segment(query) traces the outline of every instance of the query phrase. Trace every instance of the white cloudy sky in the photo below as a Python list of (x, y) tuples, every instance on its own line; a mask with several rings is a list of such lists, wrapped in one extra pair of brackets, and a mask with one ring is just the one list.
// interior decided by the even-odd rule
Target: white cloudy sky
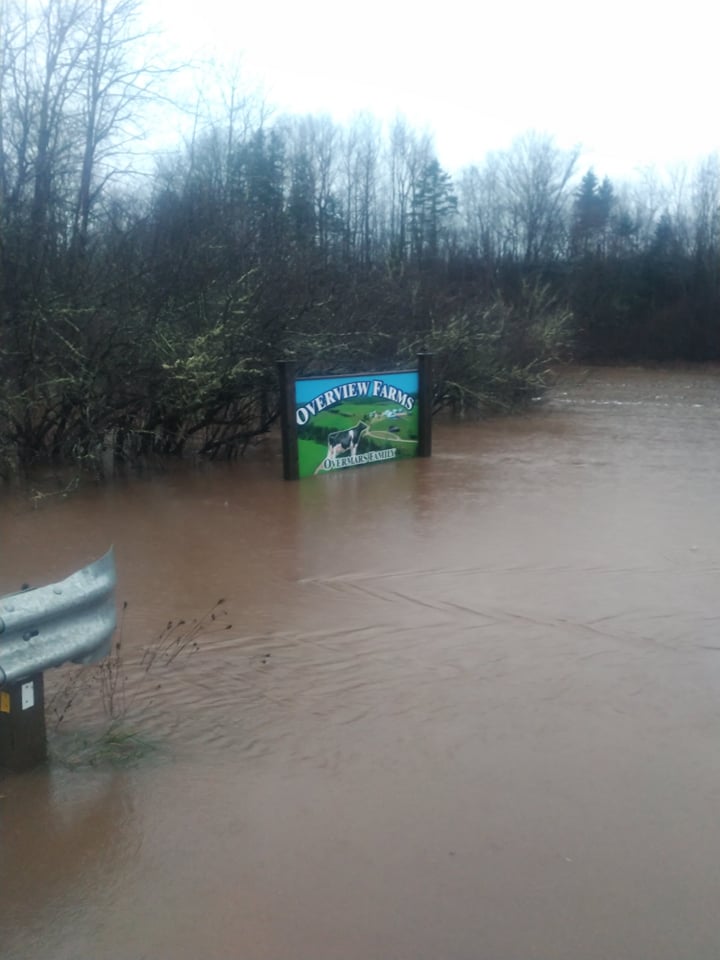
[(637, 167), (654, 166), (661, 170), (720, 150), (720, 111), (718, 107), (718, 45), (720, 10), (709, 0), (686, 0), (682, 4), (643, 0), (609, 0), (591, 7), (566, 0), (497, 0), (493, 3), (473, 3), (469, 0), (367, 0), (355, 5), (327, 0), (144, 0), (148, 17), (163, 27), (166, 40), (182, 58), (214, 56), (219, 60), (240, 60), (248, 82), (260, 81), (267, 101), (284, 111), (331, 115), (342, 122), (361, 110), (386, 120), (401, 112), (416, 127), (433, 131), (440, 162), (450, 170), (481, 160), (488, 150), (508, 147), (513, 137), (531, 128), (553, 133), (562, 147), (582, 143), (586, 165), (593, 163), (599, 175), (628, 176)]

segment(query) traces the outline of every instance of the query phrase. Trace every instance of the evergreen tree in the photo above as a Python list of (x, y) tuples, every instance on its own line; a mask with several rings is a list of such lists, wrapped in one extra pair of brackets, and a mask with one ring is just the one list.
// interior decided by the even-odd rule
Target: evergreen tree
[(457, 200), (450, 175), (442, 169), (437, 159), (433, 158), (423, 166), (413, 186), (411, 204), (411, 231), (414, 254), (418, 264), (426, 259), (432, 261), (438, 258), (442, 241), (448, 240), (448, 229), (458, 207)]
[(607, 177), (600, 183), (592, 168), (585, 175), (575, 195), (572, 214), (571, 239), (571, 251), (574, 256), (603, 255), (607, 248), (607, 234), (614, 202), (614, 196), (612, 184)]

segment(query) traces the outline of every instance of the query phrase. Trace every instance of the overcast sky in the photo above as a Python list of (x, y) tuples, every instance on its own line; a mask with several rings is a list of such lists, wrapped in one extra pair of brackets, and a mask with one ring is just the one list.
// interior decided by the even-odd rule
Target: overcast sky
[(704, 0), (670, 4), (657, 0), (611, 0), (591, 6), (565, 0), (496, 0), (491, 4), (461, 0), (427, 3), (422, 0), (368, 0), (354, 5), (333, 0), (144, 0), (149, 19), (163, 27), (166, 40), (182, 58), (215, 56), (219, 61), (240, 60), (248, 85), (260, 82), (267, 102), (286, 112), (328, 114), (341, 122), (364, 110), (384, 120), (403, 113), (416, 129), (433, 131), (440, 162), (451, 171), (482, 160), (488, 150), (507, 148), (514, 137), (532, 128), (554, 134), (560, 147), (582, 143), (584, 166), (593, 164), (599, 176), (626, 177), (636, 168), (654, 166), (661, 170), (720, 150), (720, 112), (718, 108), (717, 25), (714, 4)]

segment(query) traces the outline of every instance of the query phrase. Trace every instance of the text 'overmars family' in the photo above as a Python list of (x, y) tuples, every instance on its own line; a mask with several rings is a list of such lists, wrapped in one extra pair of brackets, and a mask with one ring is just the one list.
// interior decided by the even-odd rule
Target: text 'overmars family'
[(323, 468), (329, 471), (376, 462), (395, 459), (397, 455), (397, 451), (394, 447), (389, 449), (369, 451), (369, 452), (350, 456), (335, 458), (326, 458), (323, 463)]

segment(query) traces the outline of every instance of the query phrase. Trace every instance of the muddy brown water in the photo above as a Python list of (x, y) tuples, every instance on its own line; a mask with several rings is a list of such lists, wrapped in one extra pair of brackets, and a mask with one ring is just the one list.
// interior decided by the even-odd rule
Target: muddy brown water
[[(131, 767), (78, 766), (58, 761), (30, 775), (0, 777), (0, 957), (11, 960), (658, 960), (718, 960), (720, 937), (720, 370), (576, 370), (565, 376), (548, 403), (521, 417), (437, 426), (432, 460), (380, 465), (292, 484), (282, 483), (276, 448), (260, 449), (248, 462), (124, 478), (61, 496), (7, 492), (0, 507), (0, 593), (62, 577), (115, 544), (119, 574), (118, 597), (128, 603), (122, 635), (128, 663), (170, 620), (197, 617), (223, 597), (227, 613), (199, 635), (198, 646), (135, 690), (128, 718), (159, 749)], [(91, 722), (90, 695), (70, 710), (54, 743)]]

